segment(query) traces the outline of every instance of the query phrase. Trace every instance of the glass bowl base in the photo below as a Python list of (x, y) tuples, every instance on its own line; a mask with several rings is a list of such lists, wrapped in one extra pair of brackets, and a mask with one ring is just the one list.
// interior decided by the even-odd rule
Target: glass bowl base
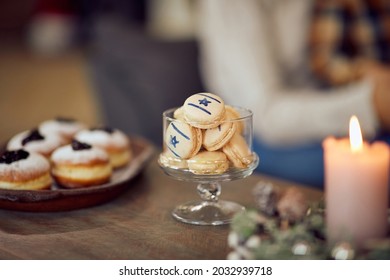
[(235, 214), (245, 210), (245, 207), (235, 202), (225, 201), (222, 200), (217, 202), (209, 201), (191, 201), (180, 205), (175, 208), (172, 213), (172, 216), (179, 221), (190, 224), (197, 225), (218, 225), (229, 224)]

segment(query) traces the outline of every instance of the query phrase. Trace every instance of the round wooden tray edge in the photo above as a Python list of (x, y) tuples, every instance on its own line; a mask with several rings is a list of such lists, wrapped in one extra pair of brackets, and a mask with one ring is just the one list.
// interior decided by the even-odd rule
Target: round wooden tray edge
[(80, 209), (99, 205), (107, 202), (119, 196), (124, 191), (130, 188), (130, 182), (142, 172), (153, 156), (156, 150), (154, 146), (147, 140), (138, 136), (131, 136), (132, 149), (134, 156), (131, 162), (120, 170), (125, 173), (125, 179), (117, 182), (111, 182), (106, 184), (87, 188), (71, 189), (60, 189), (36, 191), (30, 190), (10, 190), (0, 189), (0, 209), (12, 210), (30, 212), (50, 212), (67, 211)]

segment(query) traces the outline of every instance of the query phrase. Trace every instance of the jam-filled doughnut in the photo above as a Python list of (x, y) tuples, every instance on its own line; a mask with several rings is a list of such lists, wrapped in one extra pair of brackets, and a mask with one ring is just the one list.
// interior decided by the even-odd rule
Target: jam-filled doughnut
[(107, 127), (100, 127), (96, 128), (92, 128), (87, 130), (83, 130), (79, 132), (75, 135), (75, 139), (81, 142), (87, 143), (100, 148), (104, 150), (108, 153), (113, 168), (117, 168), (121, 167), (125, 165), (131, 160), (132, 154), (130, 147), (130, 141), (128, 137), (122, 132), (120, 130)]
[(59, 185), (70, 188), (76, 188), (85, 187), (102, 184), (108, 182), (112, 174), (112, 169), (108, 154), (103, 150), (95, 146), (92, 146), (88, 144), (73, 140), (71, 144), (61, 147), (54, 151), (51, 157), (52, 165), (52, 176)]
[(30, 152), (38, 153), (48, 158), (49, 158), (51, 154), (55, 149), (64, 144), (63, 140), (57, 135), (44, 134), (37, 129), (32, 129), (34, 130), (25, 131), (18, 134), (11, 138), (7, 145), (7, 150), (14, 150), (23, 149)]
[(52, 181), (50, 174), (50, 163), (46, 158), (39, 154), (33, 153), (20, 149), (19, 150), (7, 151), (3, 152), (0, 156), (0, 188), (4, 189), (27, 190), (38, 190), (50, 188)]
[(57, 117), (57, 118), (44, 121), (39, 125), (39, 129), (41, 133), (46, 135), (50, 135), (54, 134), (59, 136), (64, 139), (64, 142), (69, 143), (70, 143), (72, 139), (77, 132), (86, 128), (86, 125), (71, 118)]

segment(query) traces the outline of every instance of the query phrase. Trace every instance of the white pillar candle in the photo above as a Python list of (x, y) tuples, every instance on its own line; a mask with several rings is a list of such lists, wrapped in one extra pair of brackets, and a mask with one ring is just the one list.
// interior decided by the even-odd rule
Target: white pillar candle
[(369, 143), (363, 142), (357, 117), (352, 117), (350, 124), (350, 139), (342, 139), (338, 140), (330, 136), (323, 141), (325, 173), (325, 193), (327, 237), (331, 244), (338, 241), (350, 241), (360, 248), (370, 239), (386, 237), (388, 230), (387, 212), (388, 204), (389, 155), (389, 148), (387, 144), (382, 142)]

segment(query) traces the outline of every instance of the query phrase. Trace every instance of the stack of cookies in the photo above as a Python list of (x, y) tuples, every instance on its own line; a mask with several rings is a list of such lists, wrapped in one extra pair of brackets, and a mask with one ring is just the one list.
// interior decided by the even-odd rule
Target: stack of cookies
[(169, 118), (164, 135), (164, 151), (160, 156), (160, 163), (165, 166), (176, 169), (186, 169), (195, 174), (221, 174), (228, 171), (231, 168), (245, 169), (253, 162), (253, 154), (244, 136), (246, 130), (246, 126), (251, 124), (246, 116), (240, 116), (240, 113), (234, 108), (225, 104), (223, 100), (217, 95), (210, 93), (197, 93), (186, 99), (182, 107), (178, 108), (173, 114), (173, 118)]

